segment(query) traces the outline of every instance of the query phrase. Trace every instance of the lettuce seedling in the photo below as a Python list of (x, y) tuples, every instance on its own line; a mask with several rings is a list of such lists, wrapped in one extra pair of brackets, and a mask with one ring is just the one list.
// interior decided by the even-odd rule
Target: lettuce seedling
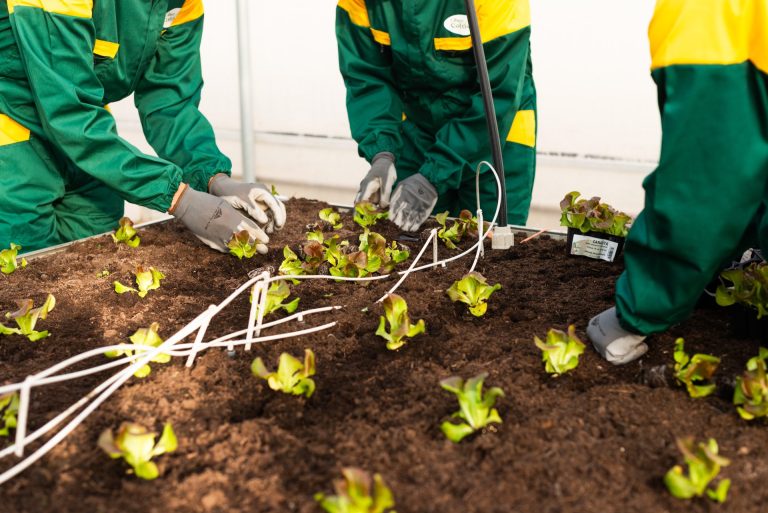
[(606, 203), (601, 203), (599, 197), (594, 197), (590, 199), (578, 199), (581, 193), (574, 191), (567, 194), (560, 203), (561, 211), (561, 226), (578, 229), (583, 233), (594, 231), (620, 237), (626, 237), (632, 223), (632, 217), (616, 210)]
[(460, 377), (456, 376), (445, 379), (440, 382), (442, 388), (456, 395), (461, 409), (451, 416), (465, 421), (457, 424), (448, 421), (442, 422), (441, 429), (448, 439), (455, 443), (459, 442), (467, 436), (493, 423), (503, 423), (494, 406), (497, 398), (505, 396), (502, 389), (497, 387), (492, 387), (484, 394), (482, 390), (483, 383), (488, 374), (482, 373), (464, 382)]
[(459, 301), (468, 305), (470, 313), (477, 317), (483, 316), (487, 310), (487, 301), (493, 293), (501, 288), (501, 284), (496, 284), (492, 286), (488, 285), (485, 277), (477, 272), (470, 272), (461, 279), (453, 283), (450, 288), (446, 291), (448, 295), (453, 302)]
[(160, 286), (160, 280), (166, 276), (161, 272), (152, 267), (145, 269), (141, 266), (138, 266), (135, 275), (135, 279), (138, 289), (126, 286), (117, 281), (113, 282), (115, 292), (119, 294), (130, 292), (138, 293), (138, 296), (142, 298), (146, 296), (150, 290), (158, 289)]
[(226, 246), (230, 249), (230, 253), (240, 259), (244, 258), (249, 259), (257, 253), (255, 239), (254, 241), (247, 230), (241, 230), (241, 231), (234, 233), (231, 239)]
[(766, 371), (766, 361), (768, 357), (768, 349), (761, 347), (759, 351), (759, 355), (748, 360), (745, 373), (736, 379), (733, 402), (737, 407), (739, 415), (746, 420), (752, 420), (756, 418), (768, 416), (768, 379)]
[(327, 222), (334, 230), (339, 229), (343, 227), (340, 214), (332, 208), (322, 209), (319, 213), (319, 218), (323, 221)]
[[(159, 324), (156, 321), (147, 328), (138, 329), (129, 339), (134, 345), (145, 346), (158, 347), (163, 343), (163, 339), (158, 335)], [(131, 357), (136, 353), (136, 358), (132, 358), (133, 361), (147, 350), (143, 348), (136, 348), (129, 344), (120, 343), (120, 348), (104, 353), (109, 358), (115, 358), (124, 355)], [(138, 378), (143, 378), (147, 376), (151, 373), (151, 366), (147, 363), (134, 372), (134, 376)], [(171, 356), (164, 353), (159, 353), (152, 358), (149, 362), (164, 364), (171, 361)]]
[(360, 278), (369, 275), (370, 273), (378, 271), (381, 265), (380, 259), (376, 258), (369, 260), (367, 254), (361, 250), (347, 254), (341, 253), (335, 266), (331, 267), (329, 271), (332, 276), (352, 278)]
[(355, 205), (355, 210), (354, 221), (363, 228), (367, 229), (375, 225), (380, 220), (388, 218), (388, 211), (379, 211), (371, 202), (360, 202)]
[[(283, 301), (289, 297), (291, 293), (289, 285), (283, 281), (276, 281), (271, 284), (267, 292), (267, 293), (263, 316), (265, 316), (278, 310), (283, 309), (289, 314), (293, 313), (297, 309), (300, 299), (299, 297), (288, 303), (283, 303)], [(253, 302), (253, 294), (250, 295), (249, 302)]]
[(18, 309), (14, 312), (9, 312), (5, 314), (6, 319), (13, 319), (19, 328), (9, 328), (0, 323), (0, 335), (6, 335), (15, 334), (25, 336), (31, 341), (36, 341), (45, 338), (49, 335), (49, 331), (35, 331), (36, 322), (40, 319), (45, 320), (49, 312), (54, 309), (56, 302), (55, 297), (49, 293), (44, 303), (39, 308), (33, 308), (33, 299), (26, 299), (17, 301)]
[(0, 418), (0, 436), (9, 436), (11, 429), (15, 429), (17, 426), (17, 418), (19, 407), (19, 394), (16, 392), (0, 396), (0, 414), (3, 414)]
[(23, 268), (27, 266), (27, 262), (25, 258), (21, 259), (20, 263), (18, 262), (17, 257), (18, 252), (23, 247), (12, 242), (9, 249), (0, 250), (0, 271), (4, 274), (8, 275), (15, 271), (19, 267)]
[(575, 325), (570, 325), (567, 333), (556, 329), (550, 329), (547, 334), (546, 343), (537, 337), (534, 337), (534, 343), (542, 352), (542, 359), (545, 363), (545, 371), (556, 376), (566, 373), (576, 368), (579, 363), (579, 357), (585, 351), (585, 346), (576, 335), (575, 329)]
[[(757, 310), (757, 319), (761, 318), (768, 313), (768, 264), (762, 263), (753, 263), (743, 268), (727, 269), (720, 274), (721, 282), (716, 291), (716, 303), (721, 306), (730, 306), (736, 303), (743, 304)], [(731, 282), (731, 285), (726, 285), (726, 281)]]
[(366, 230), (359, 237), (359, 249), (365, 252), (368, 258), (368, 264), (367, 269), (371, 272), (380, 272), (383, 274), (390, 274), (398, 264), (407, 260), (410, 254), (407, 249), (400, 250), (397, 242), (394, 241), (388, 246), (385, 238), (380, 234)]
[[(383, 304), (385, 315), (380, 317), (380, 322), (375, 334), (383, 338), (387, 341), (386, 347), (390, 350), (396, 350), (402, 347), (406, 343), (408, 339), (425, 332), (425, 322), (422, 318), (416, 324), (412, 324), (408, 314), (408, 309), (406, 301), (400, 296), (395, 294), (388, 294), (384, 300)], [(388, 323), (390, 328), (388, 333), (386, 327)]]
[(721, 468), (729, 465), (730, 461), (718, 454), (719, 450), (716, 440), (710, 438), (707, 443), (700, 443), (696, 445), (692, 437), (677, 440), (677, 445), (684, 457), (685, 463), (688, 467), (688, 476), (684, 475), (682, 466), (677, 465), (668, 471), (663, 479), (668, 489), (673, 496), (680, 499), (688, 499), (702, 496), (706, 493), (709, 498), (720, 503), (725, 502), (731, 482), (729, 478), (721, 480), (715, 488), (708, 488), (710, 483), (718, 476)]
[(462, 210), (458, 218), (453, 221), (453, 225), (449, 228), (447, 224), (448, 211), (441, 213), (434, 217), (441, 226), (437, 233), (438, 237), (442, 240), (449, 249), (456, 249), (458, 244), (466, 234), (472, 237), (477, 237), (478, 231), (478, 221), (469, 210)]
[(282, 353), (280, 357), (277, 372), (271, 372), (266, 368), (261, 358), (257, 357), (252, 363), (251, 370), (254, 376), (267, 380), (268, 386), (273, 390), (294, 395), (305, 395), (308, 399), (314, 393), (316, 385), (311, 378), (315, 373), (315, 354), (309, 349), (305, 349), (304, 363), (287, 353)]
[(684, 351), (684, 338), (678, 338), (675, 343), (674, 354), (675, 365), (674, 369), (677, 382), (685, 385), (691, 398), (700, 398), (705, 397), (711, 394), (715, 391), (716, 387), (714, 383), (709, 382), (720, 363), (720, 358), (711, 355), (703, 354), (695, 354), (691, 356)]
[(384, 482), (381, 474), (374, 474), (373, 480), (368, 472), (355, 468), (343, 468), (342, 472), (344, 479), (333, 481), (336, 495), (326, 496), (322, 493), (318, 493), (313, 496), (326, 513), (395, 513), (392, 509), (395, 505), (393, 494)]
[(271, 191), (270, 189), (271, 195), (275, 196), (279, 196), (279, 193), (276, 188), (274, 184), (271, 185)]
[(177, 450), (178, 441), (170, 423), (166, 423), (159, 439), (155, 444), (156, 434), (140, 424), (124, 422), (120, 427), (115, 437), (110, 429), (101, 432), (97, 445), (113, 459), (123, 458), (127, 464), (131, 466), (131, 470), (127, 470), (128, 474), (134, 473), (137, 477), (147, 480), (153, 480), (159, 476), (159, 471), (157, 465), (151, 461), (154, 457)]
[[(282, 275), (293, 276), (306, 274), (301, 261), (298, 256), (289, 246), (284, 246), (283, 253), (284, 259), (280, 265), (278, 271)], [(298, 284), (298, 280), (292, 280), (294, 284)]]
[(133, 221), (127, 217), (122, 217), (119, 222), (119, 227), (114, 234), (111, 235), (115, 244), (123, 243), (133, 248), (138, 247), (140, 243), (140, 239), (134, 227)]

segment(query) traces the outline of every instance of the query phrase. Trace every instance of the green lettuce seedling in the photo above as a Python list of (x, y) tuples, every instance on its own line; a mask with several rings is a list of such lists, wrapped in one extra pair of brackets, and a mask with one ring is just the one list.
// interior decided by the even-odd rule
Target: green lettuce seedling
[(590, 199), (578, 199), (581, 193), (574, 191), (567, 194), (560, 203), (561, 211), (561, 226), (578, 229), (583, 233), (594, 231), (620, 237), (626, 237), (632, 223), (632, 217), (616, 210), (606, 203), (601, 203), (599, 197), (594, 197)]
[(16, 392), (0, 396), (0, 412), (2, 416), (0, 419), (0, 436), (9, 436), (11, 429), (15, 429), (17, 426), (17, 418), (19, 406), (19, 394)]
[(381, 474), (374, 474), (373, 480), (368, 472), (355, 468), (345, 468), (341, 470), (345, 479), (333, 481), (336, 495), (328, 496), (318, 492), (314, 497), (324, 511), (328, 513), (395, 513), (392, 509), (395, 505), (393, 494), (384, 482)]
[[(301, 261), (298, 256), (289, 246), (284, 246), (283, 253), (284, 259), (280, 265), (278, 271), (280, 275), (292, 276), (303, 275), (305, 272)], [(298, 280), (292, 280), (294, 284), (299, 283)]]
[[(386, 347), (390, 350), (396, 350), (402, 347), (406, 343), (408, 339), (425, 332), (425, 322), (422, 318), (416, 324), (412, 324), (408, 314), (408, 309), (406, 301), (400, 296), (395, 294), (388, 294), (384, 300), (383, 304), (385, 315), (380, 317), (380, 322), (377, 330), (375, 334), (383, 338), (387, 341)], [(386, 324), (389, 324), (389, 331), (387, 331)]]
[(437, 233), (438, 237), (442, 240), (449, 249), (456, 249), (458, 244), (466, 234), (472, 237), (477, 237), (478, 231), (478, 221), (469, 210), (462, 210), (458, 218), (453, 221), (453, 225), (449, 228), (447, 225), (448, 211), (441, 213), (434, 217), (441, 226)]
[(334, 230), (339, 229), (343, 227), (340, 214), (332, 208), (324, 208), (319, 213), (319, 218), (324, 221), (331, 225)]
[[(289, 297), (291, 293), (289, 285), (283, 281), (276, 281), (271, 284), (267, 292), (267, 293), (263, 316), (266, 316), (280, 309), (285, 310), (289, 315), (297, 309), (300, 299), (299, 297), (288, 303), (283, 303), (283, 301)], [(249, 302), (253, 302), (253, 294), (250, 295)]]
[[(730, 306), (736, 303), (744, 304), (756, 310), (758, 320), (768, 313), (768, 264), (763, 263), (752, 263), (742, 269), (738, 268), (726, 270), (720, 273), (721, 282), (716, 291), (716, 303), (721, 306)], [(726, 281), (732, 284), (727, 286)]]
[(367, 254), (368, 264), (367, 268), (372, 272), (380, 272), (383, 274), (390, 274), (398, 264), (407, 260), (410, 255), (408, 249), (400, 250), (396, 241), (394, 241), (388, 246), (385, 238), (380, 234), (366, 230), (359, 237), (359, 249)]
[(367, 229), (375, 225), (380, 220), (388, 218), (388, 211), (379, 211), (371, 202), (360, 202), (355, 205), (355, 210), (354, 221), (363, 228)]
[(673, 496), (680, 499), (688, 499), (702, 496), (706, 493), (709, 498), (720, 503), (725, 502), (731, 482), (729, 478), (721, 480), (715, 488), (709, 488), (709, 484), (718, 476), (721, 468), (729, 465), (730, 461), (718, 454), (719, 450), (716, 440), (710, 438), (706, 444), (702, 443), (696, 445), (692, 437), (677, 440), (677, 445), (684, 457), (685, 463), (688, 467), (688, 476), (684, 474), (682, 466), (677, 465), (668, 471), (663, 479), (668, 489)]
[(0, 250), (0, 272), (7, 275), (12, 273), (19, 267), (23, 268), (27, 266), (27, 262), (25, 258), (22, 258), (19, 265), (17, 258), (18, 251), (23, 247), (12, 242), (9, 249)]
[(733, 402), (737, 407), (738, 413), (743, 419), (748, 420), (768, 416), (768, 379), (766, 371), (766, 361), (768, 357), (768, 349), (761, 347), (759, 351), (759, 355), (748, 360), (745, 373), (736, 379)]
[(451, 416), (465, 421), (458, 424), (448, 421), (442, 422), (441, 429), (448, 439), (455, 443), (459, 442), (467, 436), (493, 423), (503, 423), (494, 406), (497, 398), (505, 396), (502, 389), (497, 387), (493, 387), (483, 393), (483, 383), (488, 374), (482, 373), (464, 382), (460, 377), (456, 376), (445, 379), (440, 382), (442, 388), (456, 395), (461, 409)]
[(152, 480), (159, 476), (159, 471), (157, 465), (151, 461), (154, 457), (177, 450), (178, 441), (170, 423), (166, 423), (159, 439), (155, 444), (156, 434), (140, 424), (124, 422), (122, 423), (115, 437), (110, 429), (103, 431), (98, 440), (98, 446), (114, 459), (123, 458), (131, 468), (127, 473), (133, 473), (141, 479)]
[[(155, 322), (148, 328), (140, 328), (128, 339), (134, 344), (140, 346), (145, 346), (158, 347), (163, 343), (163, 339), (158, 335), (159, 323)], [(109, 358), (115, 358), (124, 355), (131, 357), (135, 354), (137, 358), (147, 350), (143, 348), (136, 348), (129, 344), (120, 343), (120, 348), (104, 353)], [(147, 363), (134, 372), (134, 376), (138, 378), (143, 378), (147, 376), (151, 373), (151, 366)], [(152, 358), (149, 362), (164, 364), (170, 362), (171, 356), (164, 353), (159, 353)], [(132, 357), (132, 361), (136, 359)]]
[(678, 338), (675, 343), (674, 356), (675, 364), (674, 368), (676, 381), (681, 384), (685, 385), (691, 398), (698, 398), (705, 397), (711, 394), (715, 391), (716, 387), (714, 383), (709, 382), (714, 374), (720, 363), (720, 358), (711, 355), (703, 354), (695, 354), (691, 356), (686, 353), (684, 349), (684, 338)]
[(585, 346), (576, 335), (575, 326), (570, 325), (567, 333), (556, 329), (550, 329), (547, 334), (546, 343), (537, 337), (534, 337), (534, 343), (542, 352), (542, 359), (545, 363), (545, 371), (556, 376), (566, 373), (576, 368), (579, 363), (579, 357), (585, 351)]
[(271, 187), (271, 191), (270, 191), (273, 196), (279, 196), (279, 193), (276, 188), (274, 184), (272, 184)]
[(17, 302), (18, 310), (14, 312), (9, 312), (5, 314), (6, 319), (13, 319), (18, 327), (16, 328), (9, 328), (0, 323), (0, 335), (6, 335), (15, 334), (25, 336), (31, 341), (36, 341), (44, 338), (49, 335), (49, 331), (35, 331), (36, 322), (40, 319), (45, 320), (49, 312), (54, 309), (56, 302), (55, 297), (49, 293), (44, 303), (39, 308), (33, 308), (33, 299), (25, 299)]
[(119, 227), (114, 234), (111, 235), (115, 244), (123, 243), (133, 248), (138, 247), (140, 243), (140, 239), (134, 227), (133, 221), (127, 217), (122, 217), (119, 222)]
[(488, 285), (485, 277), (477, 272), (470, 272), (461, 279), (453, 283), (450, 288), (446, 291), (448, 295), (453, 302), (459, 301), (468, 305), (471, 314), (478, 317), (483, 316), (487, 310), (487, 301), (493, 293), (501, 288), (501, 284), (496, 284), (492, 286)]
[(255, 242), (252, 238), (247, 230), (242, 230), (233, 234), (232, 239), (228, 242), (227, 246), (230, 250), (230, 254), (234, 255), (240, 259), (244, 258), (249, 259), (255, 255), (257, 251)]
[(138, 266), (135, 275), (135, 279), (138, 289), (126, 286), (117, 281), (113, 282), (115, 292), (121, 294), (129, 292), (138, 293), (138, 296), (142, 298), (146, 296), (150, 290), (158, 289), (160, 286), (160, 280), (166, 276), (161, 272), (152, 267), (145, 269), (141, 266)]
[(315, 382), (311, 378), (315, 373), (315, 354), (309, 349), (305, 349), (304, 363), (287, 353), (282, 353), (280, 357), (277, 372), (271, 372), (266, 368), (261, 358), (257, 357), (252, 363), (251, 370), (253, 375), (266, 380), (272, 390), (294, 395), (304, 395), (308, 398), (315, 392)]

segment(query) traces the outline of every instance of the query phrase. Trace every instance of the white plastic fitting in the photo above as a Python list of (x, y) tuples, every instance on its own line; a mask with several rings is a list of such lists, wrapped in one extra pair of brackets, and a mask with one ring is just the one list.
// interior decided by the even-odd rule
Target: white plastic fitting
[(511, 227), (507, 226), (503, 227), (495, 226), (492, 232), (492, 249), (497, 250), (505, 250), (514, 246), (514, 234)]

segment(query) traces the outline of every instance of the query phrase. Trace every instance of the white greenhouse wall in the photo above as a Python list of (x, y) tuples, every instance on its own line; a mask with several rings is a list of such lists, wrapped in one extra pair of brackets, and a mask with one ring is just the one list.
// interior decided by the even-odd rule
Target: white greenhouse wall
[[(539, 163), (530, 225), (555, 229), (557, 222), (556, 205), (565, 193), (578, 188), (586, 195), (600, 195), (618, 207), (636, 214), (642, 207), (643, 195), (641, 182), (657, 158), (660, 134), (654, 85), (650, 79), (647, 28), (654, 7), (652, 1), (579, 0), (532, 0), (534, 71), (539, 93)], [(344, 104), (344, 88), (338, 71), (334, 31), (335, 1), (296, 0), (276, 3), (250, 2), (250, 31), (254, 87), (255, 175), (262, 181), (275, 184), (283, 194), (307, 196), (349, 204), (357, 184), (367, 168), (350, 139)], [(206, 29), (202, 52), (206, 86), (201, 107), (216, 129), (221, 149), (231, 157), (237, 174), (243, 169), (239, 139), (240, 115), (238, 96), (236, 0), (207, 1), (206, 6)], [(148, 152), (132, 102), (129, 98), (112, 106), (121, 135)], [(147, 216), (131, 209), (132, 216)]]

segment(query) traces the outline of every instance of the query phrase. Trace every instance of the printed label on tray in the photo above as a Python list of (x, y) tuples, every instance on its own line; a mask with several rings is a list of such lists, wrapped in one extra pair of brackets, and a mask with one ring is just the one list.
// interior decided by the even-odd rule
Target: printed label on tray
[(571, 255), (584, 256), (591, 258), (603, 260), (609, 262), (613, 262), (619, 245), (618, 243), (609, 240), (596, 238), (577, 234), (574, 234), (571, 249)]

